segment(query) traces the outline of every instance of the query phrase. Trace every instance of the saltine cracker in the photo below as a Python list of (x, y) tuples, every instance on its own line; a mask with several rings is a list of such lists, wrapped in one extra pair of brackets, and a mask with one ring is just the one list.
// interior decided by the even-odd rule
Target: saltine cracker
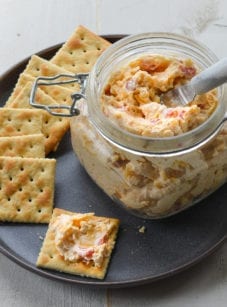
[(119, 226), (119, 220), (114, 218), (100, 217), (93, 215), (89, 218), (99, 221), (106, 221), (111, 224), (111, 232), (109, 233), (108, 244), (110, 250), (108, 256), (105, 257), (103, 262), (100, 267), (95, 266), (91, 263), (85, 263), (81, 261), (75, 262), (66, 261), (59, 253), (55, 245), (55, 239), (54, 224), (56, 220), (59, 215), (64, 214), (72, 215), (77, 214), (63, 209), (55, 208), (45, 237), (37, 261), (37, 266), (40, 267), (68, 273), (72, 274), (100, 279), (104, 279), (110, 259), (112, 250), (113, 250)]
[(39, 158), (0, 157), (0, 221), (31, 223), (48, 223), (51, 217), (52, 211), (53, 210), (55, 173), (56, 163), (56, 159)]
[(50, 62), (55, 64), (73, 73), (85, 73), (90, 72), (95, 63), (103, 51), (109, 47), (111, 43), (99, 36), (95, 34), (83, 26), (79, 25), (75, 30), (69, 38), (57, 52)]
[(4, 108), (0, 108), (0, 137), (11, 136), (23, 135), (32, 134), (37, 134), (42, 133), (43, 112), (42, 110), (24, 109)]

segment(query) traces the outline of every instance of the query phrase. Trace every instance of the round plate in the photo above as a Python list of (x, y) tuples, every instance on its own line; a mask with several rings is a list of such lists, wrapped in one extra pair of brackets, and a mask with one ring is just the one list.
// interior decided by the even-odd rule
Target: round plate
[[(226, 204), (227, 194), (227, 185), (222, 187), (206, 199), (193, 207), (175, 216), (162, 220), (149, 221), (134, 217), (119, 207), (97, 187), (80, 164), (73, 152), (70, 140), (70, 132), (67, 132), (56, 153), (50, 156), (57, 159), (55, 202), (56, 207), (77, 212), (93, 212), (97, 215), (116, 217), (120, 219), (121, 223), (116, 246), (112, 255), (107, 274), (103, 281), (37, 268), (35, 264), (48, 225), (5, 223), (0, 223), (0, 251), (11, 259), (27, 269), (45, 277), (77, 284), (83, 284), (101, 287), (120, 287), (143, 284), (163, 278), (168, 277), (193, 265), (215, 250), (227, 238), (227, 208)], [(0, 102), (2, 106), (12, 90), (17, 80), (18, 76), (24, 69), (29, 59), (25, 59), (6, 72), (0, 79), (0, 91), (1, 95)], [(51, 58), (62, 44), (60, 44), (41, 51), (37, 54), (47, 59)], [(104, 37), (112, 42), (122, 37), (113, 35)], [(145, 233), (140, 233), (139, 229), (145, 225)]]

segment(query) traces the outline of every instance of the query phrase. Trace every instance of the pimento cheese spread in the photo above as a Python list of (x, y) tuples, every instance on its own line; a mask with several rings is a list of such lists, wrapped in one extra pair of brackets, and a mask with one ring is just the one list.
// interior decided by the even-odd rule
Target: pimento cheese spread
[(102, 109), (105, 115), (121, 127), (132, 133), (144, 136), (157, 137), (170, 137), (184, 133), (193, 129), (205, 122), (215, 109), (217, 104), (216, 91), (211, 91), (205, 94), (197, 96), (194, 101), (190, 102), (188, 106), (176, 106), (170, 101), (164, 104), (160, 100), (160, 95), (175, 87), (183, 84), (189, 80), (199, 72), (191, 59), (180, 59), (173, 57), (168, 57), (161, 55), (146, 55), (128, 63), (113, 74), (108, 81), (101, 96)]
[(94, 215), (92, 212), (87, 214), (76, 214), (70, 215), (66, 214), (62, 214), (58, 216), (53, 226), (53, 229), (55, 233), (55, 245), (57, 249), (61, 256), (63, 256), (66, 261), (75, 262), (79, 262), (81, 261), (85, 263), (95, 265), (93, 266), (101, 267), (103, 263), (105, 257), (109, 257), (110, 253), (112, 249), (112, 246), (108, 246), (113, 243), (108, 241), (110, 233), (113, 229), (113, 225), (108, 219), (98, 218), (93, 219)]

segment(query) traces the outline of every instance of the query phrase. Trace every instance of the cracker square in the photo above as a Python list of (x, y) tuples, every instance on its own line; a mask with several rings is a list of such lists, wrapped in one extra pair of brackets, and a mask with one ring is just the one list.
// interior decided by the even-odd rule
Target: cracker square
[(45, 156), (45, 139), (43, 134), (34, 134), (30, 135), (15, 136), (7, 137), (0, 137), (0, 156), (7, 156), (14, 157), (16, 156), (21, 157), (25, 157), (44, 158)]
[(80, 25), (75, 30), (73, 33), (52, 59), (49, 61), (71, 72), (76, 73), (85, 73), (91, 71), (92, 68), (96, 61), (103, 51), (112, 44), (99, 36), (95, 34), (86, 28)]
[[(105, 277), (113, 248), (114, 248), (116, 238), (119, 226), (119, 220), (114, 218), (100, 217), (93, 215), (92, 213), (84, 214), (75, 213), (61, 209), (55, 208), (41, 249), (37, 261), (37, 266), (43, 268), (50, 269), (77, 275), (101, 279)], [(87, 258), (85, 262), (81, 257), (70, 261), (70, 252), (66, 256), (61, 254), (62, 250), (62, 246), (67, 252), (67, 243), (72, 242), (71, 240), (75, 235), (73, 227), (77, 227), (78, 230), (84, 227), (79, 236), (77, 232), (77, 240), (75, 244), (82, 244), (78, 248), (82, 250), (86, 255)], [(92, 258), (92, 247), (94, 251), (97, 246), (105, 248), (104, 255), (98, 266)], [(88, 223), (92, 223), (97, 228), (89, 228)], [(70, 223), (67, 217), (72, 217), (73, 219)], [(104, 229), (107, 230), (103, 232), (99, 229)], [(96, 243), (93, 245), (93, 239)], [(76, 249), (75, 245), (74, 245), (74, 252)], [(68, 238), (68, 242), (64, 240)], [(61, 243), (59, 245), (59, 238)], [(63, 240), (61, 240), (63, 234)], [(81, 240), (82, 242), (77, 242)]]
[(0, 108), (0, 137), (8, 136), (12, 136), (32, 134), (38, 134), (42, 133), (43, 112), (42, 110), (24, 109), (4, 108)]
[[(42, 133), (44, 134), (45, 138), (45, 152), (46, 156), (52, 151), (56, 151), (57, 148), (62, 138), (66, 132), (69, 128), (69, 119), (59, 116), (53, 116), (49, 113), (47, 111), (43, 111)], [(39, 109), (35, 109), (30, 105), (29, 98), (32, 86), (32, 82), (28, 82), (21, 91), (14, 101), (11, 102), (9, 106), (12, 108), (29, 108), (35, 110)], [(43, 105), (58, 105), (58, 103), (48, 95), (38, 88), (36, 97), (36, 102), (37, 102)], [(69, 104), (72, 101), (68, 101)]]
[(34, 223), (48, 223), (51, 217), (53, 207), (54, 191), (55, 169), (56, 161), (55, 159), (8, 157), (0, 157), (0, 221)]

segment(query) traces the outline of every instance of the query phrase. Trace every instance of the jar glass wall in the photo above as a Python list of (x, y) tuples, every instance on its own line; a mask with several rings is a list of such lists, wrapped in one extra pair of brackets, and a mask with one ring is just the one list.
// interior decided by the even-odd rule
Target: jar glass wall
[(71, 119), (71, 131), (73, 148), (78, 158), (90, 176), (103, 190), (107, 194), (118, 203), (131, 212), (144, 218), (162, 218), (181, 211), (193, 205), (210, 194), (226, 181), (227, 175), (227, 127), (223, 123), (223, 115), (225, 111), (225, 100), (222, 86), (218, 90), (218, 98), (219, 102), (216, 109), (206, 122), (191, 131), (177, 136), (166, 138), (154, 138), (142, 137), (128, 132), (120, 128), (106, 118), (101, 109), (100, 96), (106, 82), (113, 70), (121, 67), (125, 63), (138, 56), (146, 54), (159, 54), (178, 57), (189, 58), (202, 70), (216, 62), (217, 58), (211, 51), (197, 43), (181, 36), (165, 33), (149, 33), (125, 38), (112, 46), (101, 56), (91, 73), (89, 77), (86, 93), (87, 101), (80, 101), (81, 114), (77, 117)]

